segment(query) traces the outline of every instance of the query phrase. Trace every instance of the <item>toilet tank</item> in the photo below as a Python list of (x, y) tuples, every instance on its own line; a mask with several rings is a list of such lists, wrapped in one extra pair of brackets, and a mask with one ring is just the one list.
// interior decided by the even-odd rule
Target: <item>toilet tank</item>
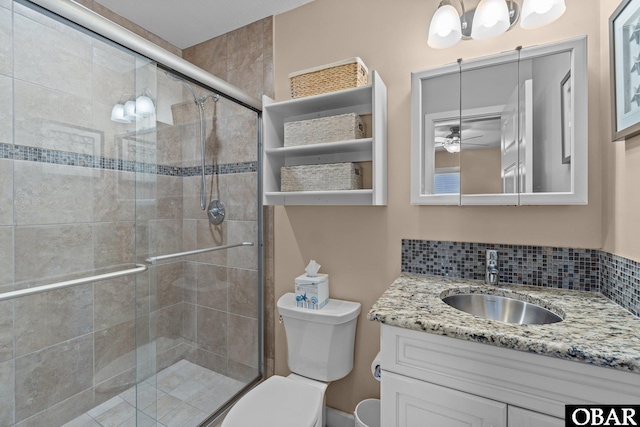
[(288, 366), (293, 373), (320, 381), (328, 382), (342, 378), (348, 374), (353, 368), (355, 333), (357, 318), (360, 312), (361, 303), (329, 299), (329, 303), (321, 309), (317, 310), (308, 309), (296, 306), (295, 294), (287, 293), (280, 298), (277, 303), (278, 310), (284, 322), (288, 351)]

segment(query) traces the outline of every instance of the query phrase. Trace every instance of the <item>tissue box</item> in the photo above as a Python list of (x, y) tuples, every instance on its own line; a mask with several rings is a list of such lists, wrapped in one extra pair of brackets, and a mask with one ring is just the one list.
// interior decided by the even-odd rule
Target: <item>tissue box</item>
[(310, 309), (321, 309), (328, 303), (329, 297), (329, 280), (327, 274), (319, 274), (315, 277), (310, 277), (305, 274), (300, 276), (295, 279), (295, 288), (296, 302), (297, 306)]

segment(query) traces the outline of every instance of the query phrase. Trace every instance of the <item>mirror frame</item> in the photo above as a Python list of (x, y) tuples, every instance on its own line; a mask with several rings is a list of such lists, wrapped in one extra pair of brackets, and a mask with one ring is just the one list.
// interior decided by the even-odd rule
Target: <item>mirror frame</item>
[(518, 193), (508, 194), (423, 194), (422, 189), (427, 181), (426, 176), (433, 177), (435, 167), (427, 160), (429, 156), (433, 157), (433, 153), (426, 153), (425, 146), (426, 127), (422, 95), (424, 81), (436, 77), (503, 63), (513, 62), (513, 51), (467, 61), (461, 64), (457, 63), (420, 71), (412, 72), (412, 97), (411, 130), (412, 147), (411, 154), (411, 204), (418, 205), (576, 205), (588, 203), (588, 90), (587, 67), (587, 37), (583, 36), (562, 42), (524, 48), (520, 49), (520, 60), (529, 60), (538, 57), (567, 52), (571, 54), (571, 63), (570, 80), (572, 89), (571, 94), (571, 114), (572, 132), (570, 144), (571, 148), (571, 191), (565, 192)]

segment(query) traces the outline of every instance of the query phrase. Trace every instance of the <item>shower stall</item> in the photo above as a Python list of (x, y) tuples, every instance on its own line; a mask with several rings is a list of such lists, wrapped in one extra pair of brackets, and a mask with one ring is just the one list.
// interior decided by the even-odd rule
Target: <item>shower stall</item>
[(106, 426), (208, 426), (240, 395), (263, 377), (262, 221), (260, 199), (260, 103), (227, 84), (67, 0), (0, 0), (0, 427)]

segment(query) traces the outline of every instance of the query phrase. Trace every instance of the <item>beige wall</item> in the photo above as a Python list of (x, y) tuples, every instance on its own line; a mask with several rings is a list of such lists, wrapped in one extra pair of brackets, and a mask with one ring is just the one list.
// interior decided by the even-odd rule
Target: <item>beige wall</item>
[[(302, 273), (309, 258), (316, 259), (331, 276), (331, 297), (362, 302), (363, 310), (358, 322), (354, 371), (347, 377), (332, 384), (328, 389), (327, 405), (351, 413), (359, 400), (379, 394), (379, 385), (370, 374), (370, 363), (379, 348), (379, 324), (366, 321), (366, 313), (379, 296), (400, 273), (400, 247), (402, 238), (598, 248), (602, 247), (602, 154), (608, 156), (620, 178), (604, 179), (608, 193), (616, 190), (617, 197), (607, 195), (606, 202), (616, 207), (605, 211), (605, 217), (614, 217), (613, 226), (604, 226), (607, 248), (618, 250), (624, 255), (640, 260), (640, 250), (632, 248), (631, 240), (624, 244), (621, 238), (611, 243), (610, 235), (632, 235), (631, 204), (622, 184), (629, 177), (637, 176), (640, 159), (640, 143), (627, 144), (627, 151), (608, 142), (600, 119), (609, 115), (605, 75), (602, 80), (600, 44), (607, 37), (600, 34), (609, 11), (600, 16), (600, 2), (596, 0), (567, 0), (567, 14), (555, 23), (542, 29), (525, 31), (517, 28), (493, 40), (464, 42), (453, 48), (438, 51), (430, 49), (426, 43), (429, 22), (438, 5), (438, 0), (317, 0), (307, 5), (275, 17), (274, 32), (275, 95), (277, 100), (289, 99), (287, 74), (294, 71), (359, 55), (372, 71), (377, 69), (388, 88), (388, 207), (277, 207), (275, 211), (275, 297), (292, 290), (294, 277)], [(473, 58), (497, 53), (514, 48), (563, 40), (584, 34), (588, 35), (589, 81), (589, 206), (509, 207), (443, 207), (410, 205), (410, 72), (454, 62), (458, 58)], [(281, 325), (276, 325), (276, 373), (286, 374), (286, 339)], [(615, 8), (616, 0), (604, 2), (603, 8)]]
[(600, 120), (601, 126), (601, 135), (604, 170), (603, 183), (603, 199), (602, 238), (604, 250), (635, 260), (640, 262), (640, 226), (638, 222), (640, 218), (640, 192), (637, 187), (640, 180), (640, 137), (638, 136), (627, 141), (611, 142), (611, 120), (609, 108), (611, 101), (609, 58), (608, 19), (621, 1), (615, 0), (600, 0), (600, 40), (601, 48), (599, 57), (602, 77), (600, 90), (603, 107), (603, 113)]

